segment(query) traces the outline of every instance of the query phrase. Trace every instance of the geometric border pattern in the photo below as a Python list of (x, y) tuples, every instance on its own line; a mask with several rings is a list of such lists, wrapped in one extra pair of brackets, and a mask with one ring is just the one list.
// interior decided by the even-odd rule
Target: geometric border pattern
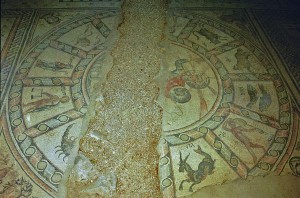
[[(1, 10), (1, 17), (17, 17), (17, 25), (13, 28), (17, 30), (15, 30), (13, 35), (9, 35), (10, 38), (14, 38), (10, 42), (5, 44), (5, 46), (11, 46), (7, 49), (4, 48), (1, 54), (1, 97), (0, 116), (2, 112), (5, 104), (5, 99), (9, 90), (12, 79), (18, 64), (22, 49), (24, 48), (30, 27), (30, 22), (32, 18), (34, 11), (32, 10), (21, 11), (11, 10)], [(11, 39), (6, 39), (9, 40)]]

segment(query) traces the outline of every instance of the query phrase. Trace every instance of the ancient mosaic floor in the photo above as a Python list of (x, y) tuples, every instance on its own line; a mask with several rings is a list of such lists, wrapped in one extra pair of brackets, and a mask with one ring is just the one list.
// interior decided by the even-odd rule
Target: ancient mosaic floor
[[(204, 187), (226, 183), (239, 179), (272, 174), (300, 176), (300, 128), (299, 61), (296, 57), (300, 50), (298, 7), (283, 1), (277, 1), (266, 9), (266, 4), (259, 1), (244, 2), (239, 0), (221, 1), (186, 1), (174, 0), (167, 5), (166, 19), (164, 33), (156, 45), (160, 47), (162, 56), (156, 58), (159, 65), (156, 73), (146, 69), (153, 64), (146, 61), (151, 59), (152, 53), (138, 64), (145, 65), (145, 69), (139, 68), (142, 73), (121, 71), (125, 81), (130, 82), (131, 75), (138, 79), (133, 87), (118, 90), (125, 93), (141, 93), (141, 98), (147, 98), (147, 85), (143, 82), (155, 83), (160, 91), (150, 93), (157, 97), (148, 104), (156, 103), (159, 107), (152, 112), (156, 120), (152, 118), (145, 122), (155, 122), (161, 130), (160, 138), (156, 138), (157, 160), (153, 162), (159, 172), (149, 172), (157, 182), (162, 197), (182, 197), (191, 195)], [(126, 25), (126, 16), (122, 15), (121, 0), (99, 1), (71, 1), (67, 0), (18, 2), (1, 0), (1, 117), (0, 140), (0, 197), (66, 197), (68, 178), (72, 171), (80, 170), (75, 177), (78, 181), (90, 181), (86, 197), (93, 196), (99, 191), (105, 191), (105, 196), (114, 197), (120, 181), (117, 174), (102, 176), (97, 180), (89, 174), (97, 175), (101, 173), (97, 160), (92, 160), (94, 151), (81, 146), (86, 143), (83, 139), (86, 132), (97, 142), (98, 136), (89, 130), (89, 121), (99, 117), (95, 103), (104, 101), (111, 96), (101, 93), (104, 83), (111, 84), (109, 76), (114, 79), (114, 66), (119, 64), (110, 54), (114, 47), (122, 48), (122, 44), (116, 44), (125, 34), (118, 31), (118, 27)], [(135, 112), (128, 109), (120, 110), (120, 114), (135, 114), (138, 118), (140, 109), (154, 107), (135, 102), (139, 107)], [(113, 156), (115, 151), (97, 153), (100, 159), (108, 159)], [(128, 119), (127, 123), (117, 122), (121, 128), (136, 122)], [(145, 28), (150, 33), (151, 28), (137, 22), (136, 28)], [(141, 155), (149, 149), (146, 144), (140, 151)], [(146, 86), (144, 90), (135, 89), (138, 84)], [(137, 191), (134, 196), (124, 195), (124, 197), (137, 197), (141, 195)], [(140, 158), (132, 158), (128, 160), (138, 163)], [(128, 2), (128, 8), (133, 3), (140, 3), (133, 0)], [(156, 116), (155, 112), (161, 112), (161, 117)], [(150, 81), (142, 81), (150, 77)], [(132, 67), (136, 67), (133, 60)], [(111, 144), (108, 140), (105, 145)]]

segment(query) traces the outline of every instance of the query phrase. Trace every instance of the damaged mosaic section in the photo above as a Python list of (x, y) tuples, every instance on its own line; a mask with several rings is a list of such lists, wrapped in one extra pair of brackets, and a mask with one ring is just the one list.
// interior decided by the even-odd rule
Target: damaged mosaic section
[[(97, 95), (94, 108), (95, 114), (90, 120), (86, 135), (81, 139), (80, 146), (80, 150), (89, 160), (93, 166), (92, 170), (98, 172), (82, 182), (78, 179), (75, 183), (73, 178), (80, 178), (81, 171), (78, 169), (73, 170), (69, 180), (70, 182), (68, 196), (71, 197), (78, 196), (119, 197), (123, 196), (128, 197), (161, 197), (157, 169), (159, 157), (156, 150), (161, 132), (161, 110), (156, 101), (159, 90), (158, 86), (154, 83), (153, 79), (158, 73), (161, 66), (160, 58), (163, 52), (158, 45), (163, 37), (165, 18), (166, 3), (160, 0), (154, 1), (142, 1), (126, 1), (122, 8), (123, 12), (123, 21), (118, 30), (121, 34), (114, 47), (111, 54), (113, 58), (113, 64), (102, 87), (101, 94), (95, 93), (92, 95)], [(81, 156), (78, 162), (80, 165), (82, 157)], [(150, 32), (147, 27), (152, 27)], [(140, 20), (136, 24), (136, 18)]]

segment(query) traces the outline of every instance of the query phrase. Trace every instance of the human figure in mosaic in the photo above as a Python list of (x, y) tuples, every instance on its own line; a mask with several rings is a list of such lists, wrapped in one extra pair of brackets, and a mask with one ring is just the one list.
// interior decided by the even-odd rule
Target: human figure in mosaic
[(206, 37), (205, 38), (215, 45), (220, 43), (220, 36), (217, 34), (205, 28), (201, 28), (200, 30), (196, 31), (194, 31), (194, 35), (198, 38), (196, 39), (199, 40), (200, 36)]
[(229, 118), (223, 123), (222, 127), (223, 129), (232, 133), (236, 139), (237, 139), (244, 145), (251, 155), (253, 159), (253, 162), (256, 163), (257, 161), (257, 157), (253, 150), (253, 148), (259, 148), (263, 150), (265, 152), (267, 151), (265, 147), (257, 143), (254, 143), (244, 134), (249, 133), (257, 132), (262, 134), (265, 132), (260, 129), (253, 127), (249, 126), (245, 120), (238, 118), (233, 118), (235, 119)]
[(23, 104), (23, 107), (27, 107), (31, 106), (23, 113), (36, 112), (48, 109), (58, 105), (60, 103), (65, 103), (69, 102), (70, 99), (68, 95), (67, 97), (66, 95), (60, 97), (56, 95), (45, 92), (42, 92), (42, 95), (44, 95), (47, 97), (36, 101), (30, 102), (26, 104)]
[[(42, 68), (42, 69), (54, 71), (58, 71), (66, 69), (71, 69), (74, 67), (71, 64), (74, 58), (73, 55), (70, 59), (69, 63), (66, 64), (58, 61), (54, 62), (49, 62), (44, 60), (38, 59), (36, 63), (36, 67)], [(66, 71), (61, 71), (64, 72)]]

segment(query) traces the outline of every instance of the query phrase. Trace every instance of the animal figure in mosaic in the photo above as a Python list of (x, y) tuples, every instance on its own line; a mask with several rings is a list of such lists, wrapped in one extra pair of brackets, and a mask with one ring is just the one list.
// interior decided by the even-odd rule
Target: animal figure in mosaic
[(182, 181), (181, 182), (179, 188), (179, 190), (183, 190), (183, 184), (186, 182), (190, 183), (191, 181), (192, 183), (188, 190), (193, 193), (193, 186), (202, 182), (207, 176), (212, 174), (213, 172), (215, 160), (212, 159), (210, 155), (203, 151), (199, 145), (198, 144), (198, 148), (194, 150), (197, 154), (205, 156), (204, 157), (204, 159), (199, 163), (198, 168), (197, 170), (193, 170), (192, 168), (187, 161), (188, 158), (190, 154), (187, 155), (183, 161), (181, 151), (180, 153), (179, 172), (186, 172), (188, 177), (189, 178)]
[(200, 30), (196, 31), (193, 32), (193, 33), (197, 38), (198, 41), (201, 35), (202, 36), (203, 36), (212, 43), (215, 44), (215, 45), (220, 43), (221, 42), (220, 40), (220, 36), (217, 34), (212, 32), (205, 28), (201, 28)]
[(251, 53), (246, 52), (242, 49), (239, 48), (235, 54), (235, 57), (237, 61), (236, 65), (233, 66), (233, 69), (236, 70), (241, 70), (246, 69), (251, 72), (254, 72), (251, 64), (249, 60), (250, 54)]
[(65, 72), (63, 73), (67, 72), (63, 70), (67, 69), (71, 69), (73, 68), (72, 64), (71, 64), (74, 58), (73, 55), (70, 59), (69, 63), (66, 64), (58, 61), (54, 62), (50, 62), (43, 60), (38, 59), (36, 63), (36, 67), (37, 67), (47, 70), (58, 72)]
[(70, 155), (72, 150), (75, 145), (77, 137), (76, 139), (74, 136), (70, 136), (70, 129), (73, 127), (74, 123), (71, 123), (66, 129), (62, 137), (61, 145), (54, 147), (57, 149), (55, 153), (59, 153), (58, 158), (62, 155), (64, 155), (63, 160), (64, 161), (66, 160), (64, 159)]
[(86, 28), (82, 34), (77, 38), (75, 45), (78, 45), (82, 47), (87, 47), (91, 45), (91, 39), (90, 41), (89, 37), (94, 34), (93, 29), (93, 28), (92, 24), (88, 24), (86, 27)]
[(259, 133), (264, 134), (266, 133), (262, 130), (258, 128), (250, 126), (246, 121), (240, 118), (229, 118), (223, 123), (222, 128), (223, 129), (232, 133), (232, 135), (244, 145), (249, 153), (250, 153), (253, 159), (253, 162), (256, 163), (257, 161), (257, 157), (253, 149), (256, 148), (262, 149), (265, 152), (267, 152), (266, 148), (262, 145), (257, 143), (255, 143), (248, 137), (244, 134), (255, 133), (255, 132)]
[(252, 108), (257, 102), (259, 98), (259, 110), (262, 112), (267, 110), (270, 106), (272, 102), (271, 95), (266, 91), (264, 86), (261, 84), (258, 85), (258, 86), (260, 90), (261, 95), (262, 96), (258, 97), (258, 93), (257, 89), (253, 86), (249, 84), (247, 84), (247, 91), (250, 98), (250, 100), (248, 104), (247, 105), (248, 108)]

